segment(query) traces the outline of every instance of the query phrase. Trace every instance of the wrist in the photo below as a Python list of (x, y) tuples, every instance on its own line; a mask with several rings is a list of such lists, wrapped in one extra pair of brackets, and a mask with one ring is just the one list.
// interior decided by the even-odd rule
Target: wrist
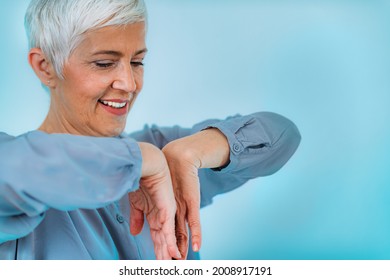
[(204, 138), (206, 142), (204, 146), (203, 154), (202, 158), (204, 159), (203, 163), (205, 168), (217, 168), (225, 166), (229, 163), (230, 155), (230, 148), (229, 143), (226, 137), (219, 129), (215, 128), (209, 128), (202, 131), (198, 133)]
[(164, 147), (163, 151), (168, 161), (171, 160), (181, 161), (186, 163), (190, 163), (199, 169), (200, 168), (218, 168), (229, 163), (230, 149), (228, 141), (224, 134), (216, 128), (209, 128), (189, 136), (172, 141)]
[(165, 171), (167, 164), (164, 156), (161, 150), (160, 150), (155, 146), (149, 143), (143, 142), (138, 142), (138, 144), (140, 148), (142, 159), (141, 177), (143, 178), (147, 177), (154, 176)]
[(185, 165), (192, 165), (198, 169), (202, 166), (200, 150), (195, 147), (194, 139), (189, 136), (182, 138), (173, 141), (167, 144), (162, 150), (168, 162), (173, 163), (173, 162), (178, 164)]

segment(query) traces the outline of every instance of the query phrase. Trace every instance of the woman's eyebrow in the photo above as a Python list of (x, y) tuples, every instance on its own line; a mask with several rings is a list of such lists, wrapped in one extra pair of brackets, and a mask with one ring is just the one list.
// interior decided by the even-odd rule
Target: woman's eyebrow
[[(93, 56), (98, 55), (102, 55), (102, 54), (115, 56), (120, 57), (124, 56), (124, 54), (123, 53), (119, 51), (109, 50), (100, 50), (102, 51), (98, 51), (92, 54)], [(148, 51), (147, 48), (146, 48), (139, 50), (134, 53), (134, 56), (144, 53), (146, 53)]]
[(149, 51), (147, 50), (149, 49), (145, 48), (143, 49), (142, 49), (134, 53), (135, 56), (143, 53), (147, 53)]
[(103, 54), (115, 56), (123, 56), (123, 54), (122, 53), (118, 51), (108, 50), (102, 50), (98, 51), (92, 54), (93, 55), (99, 55)]

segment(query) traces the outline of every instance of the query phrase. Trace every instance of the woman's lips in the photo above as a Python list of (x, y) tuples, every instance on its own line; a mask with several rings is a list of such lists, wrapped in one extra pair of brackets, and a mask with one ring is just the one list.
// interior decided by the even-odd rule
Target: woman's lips
[(127, 114), (129, 105), (129, 100), (119, 99), (101, 99), (100, 98), (99, 103), (106, 111), (115, 115), (119, 116)]

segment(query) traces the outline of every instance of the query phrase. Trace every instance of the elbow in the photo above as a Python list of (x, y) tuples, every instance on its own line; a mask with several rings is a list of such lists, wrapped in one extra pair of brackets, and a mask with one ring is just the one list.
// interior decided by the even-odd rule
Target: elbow
[(298, 148), (301, 141), (302, 137), (299, 130), (296, 125), (292, 122), (291, 122), (287, 129), (284, 132), (281, 137), (281, 141), (282, 143), (288, 151), (286, 152), (289, 154), (289, 158), (295, 153)]
[(275, 173), (281, 169), (291, 158), (297, 150), (300, 144), (302, 138), (298, 128), (293, 122), (290, 122), (289, 126), (282, 132), (280, 136), (277, 140), (270, 148), (269, 168), (267, 168), (268, 171), (266, 175), (271, 175)]

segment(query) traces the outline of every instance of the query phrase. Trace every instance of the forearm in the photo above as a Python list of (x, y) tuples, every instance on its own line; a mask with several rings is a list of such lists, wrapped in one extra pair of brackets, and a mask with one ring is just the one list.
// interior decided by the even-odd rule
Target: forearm
[[(3, 194), (9, 189), (20, 195), (18, 200), (25, 201), (32, 199), (39, 203), (61, 210), (69, 210), (80, 207), (89, 208), (96, 208), (120, 198), (129, 190), (137, 188), (140, 176), (141, 162), (141, 155), (137, 144), (132, 140), (108, 138), (100, 138), (65, 135), (51, 135), (38, 132), (24, 135), (5, 142), (0, 143), (0, 151), (2, 155), (0, 162), (0, 178)], [(39, 212), (23, 212), (32, 215), (40, 214), (40, 207), (35, 207)]]
[[(283, 116), (268, 112), (258, 112), (250, 115), (230, 117), (224, 120), (214, 119), (206, 120), (195, 125), (191, 128), (167, 127), (147, 126), (141, 131), (130, 134), (139, 141), (146, 141), (166, 150), (173, 148), (171, 143), (180, 144), (179, 139), (185, 139), (185, 142), (202, 149), (218, 151), (223, 146), (221, 156), (212, 157), (212, 153), (205, 153), (212, 164), (206, 165), (209, 160), (204, 160), (202, 167), (210, 167), (200, 169), (199, 174), (201, 193), (201, 205), (204, 206), (211, 203), (214, 196), (234, 189), (240, 186), (250, 179), (260, 176), (266, 176), (272, 174), (282, 168), (294, 153), (300, 142), (301, 136), (295, 124)], [(195, 144), (205, 141), (194, 140), (206, 132), (217, 130), (226, 138), (220, 138), (215, 147), (211, 142), (205, 148)], [(192, 152), (184, 143), (177, 149), (178, 159), (191, 158)], [(223, 164), (226, 158), (226, 151), (229, 155), (228, 165)], [(201, 158), (196, 165), (200, 166)], [(214, 142), (214, 137), (209, 140)], [(216, 166), (216, 169), (209, 169)], [(226, 139), (227, 143), (222, 141)]]
[(301, 136), (295, 124), (288, 119), (278, 114), (266, 112), (261, 112), (245, 116), (238, 116), (222, 121), (209, 122), (198, 125), (198, 129), (202, 129), (205, 127), (214, 127), (220, 130), (226, 137), (228, 141), (230, 150), (229, 159), (229, 164), (221, 169), (205, 169), (199, 170), (199, 174), (201, 186), (201, 206), (205, 206), (212, 203), (212, 198), (216, 195), (230, 191), (242, 185), (249, 180), (261, 176), (268, 176), (280, 170), (288, 161), (295, 152), (300, 142)]
[(298, 147), (300, 140), (300, 135), (296, 125), (286, 118), (275, 113), (261, 112), (245, 116), (236, 116), (222, 120), (207, 120), (194, 126), (191, 135), (175, 140), (166, 145), (163, 150), (172, 160), (180, 160), (190, 162), (200, 169), (199, 173), (201, 193), (201, 205), (204, 206), (211, 203), (213, 196), (235, 189), (250, 179), (275, 173), (288, 161)]
[[(152, 144), (162, 149), (171, 142), (181, 138), (192, 136), (209, 128), (217, 129), (227, 138), (229, 145), (229, 158), (231, 163), (221, 171), (242, 171), (248, 167), (258, 165), (259, 162), (267, 163), (268, 158), (274, 161), (269, 165), (266, 164), (259, 169), (259, 174), (254, 176), (265, 176), (277, 171), (286, 163), (298, 147), (301, 137), (298, 129), (292, 121), (280, 115), (269, 112), (258, 112), (249, 115), (243, 116), (238, 115), (221, 120), (219, 119), (209, 119), (201, 122), (195, 125), (191, 128), (182, 128), (178, 126), (170, 127), (146, 126), (143, 130), (135, 132), (129, 135), (139, 141), (144, 141)], [(281, 154), (274, 157), (271, 154), (276, 151), (280, 151)]]
[(126, 139), (97, 138), (66, 135), (50, 135), (40, 132), (33, 132), (17, 137), (0, 134), (0, 152), (2, 156), (0, 160), (0, 239), (23, 236), (35, 228), (43, 218), (45, 212), (49, 207), (67, 211), (79, 208), (98, 208), (120, 199), (129, 191), (137, 189), (141, 171), (141, 155), (138, 145), (134, 140)]

